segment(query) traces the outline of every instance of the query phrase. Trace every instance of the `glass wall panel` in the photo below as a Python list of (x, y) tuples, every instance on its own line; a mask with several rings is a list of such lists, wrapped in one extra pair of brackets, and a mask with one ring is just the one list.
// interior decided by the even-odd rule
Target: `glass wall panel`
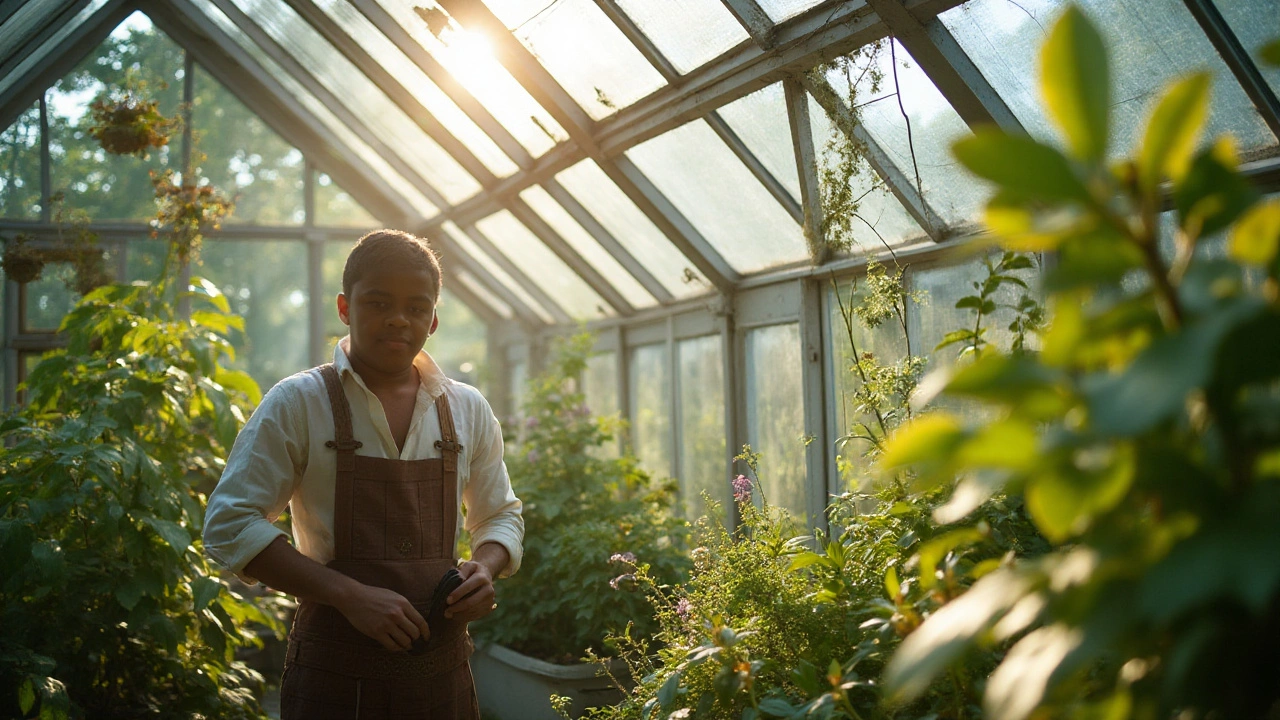
[(616, 239), (629, 249), (639, 262), (675, 297), (688, 297), (711, 290), (710, 284), (693, 265), (604, 172), (594, 161), (587, 159), (558, 174), (556, 178)]
[(224, 87), (201, 68), (196, 68), (191, 122), (195, 131), (196, 171), (236, 203), (228, 222), (301, 225), (305, 220), (303, 201), (303, 181), (304, 163), (302, 153), (287, 143)]
[[(1259, 154), (1277, 142), (1196, 22), (1180, 0), (1090, 0), (1078, 3), (1102, 33), (1109, 49), (1112, 80), (1112, 140), (1108, 153), (1113, 158), (1130, 152), (1140, 136), (1153, 105), (1171, 79), (1195, 70), (1208, 69), (1215, 75), (1206, 135), (1233, 133), (1245, 158)], [(1043, 111), (1039, 86), (1039, 50), (1049, 28), (1067, 4), (1065, 0), (1029, 0), (1015, 4), (1002, 0), (974, 0), (940, 15), (952, 34), (1030, 133), (1044, 139), (1057, 137)], [(1274, 6), (1270, 12), (1252, 18), (1261, 31), (1275, 35), (1274, 23), (1257, 22), (1263, 16), (1275, 17)]]
[(317, 173), (314, 187), (316, 212), (315, 224), (321, 226), (336, 226), (369, 229), (377, 228), (383, 224), (370, 213), (325, 173)]
[(809, 257), (802, 228), (765, 189), (704, 120), (696, 120), (628, 150), (627, 155), (690, 221), (735, 270), (750, 273)]
[(668, 348), (664, 342), (630, 348), (628, 364), (631, 446), (642, 467), (656, 477), (668, 477), (672, 474), (671, 459), (671, 423), (670, 378)]
[(296, 241), (240, 241), (217, 240), (204, 243), (200, 266), (193, 268), (193, 273), (209, 279), (226, 295), (234, 312), (244, 317), (246, 331), (233, 338), (237, 358), (231, 367), (249, 372), (265, 391), (281, 379), (310, 366), (308, 355), (308, 292), (305, 268), (307, 264), (305, 243)]
[(183, 49), (157, 30), (140, 14), (133, 14), (48, 92), (52, 190), (64, 194), (63, 210), (83, 210), (91, 220), (145, 220), (155, 216), (154, 189), (150, 173), (171, 169), (178, 170), (179, 137), (166, 146), (150, 150), (146, 157), (110, 155), (88, 133), (94, 122), (88, 108), (93, 100), (109, 86), (123, 85), (127, 75), (146, 83), (149, 95), (159, 103), (158, 111), (169, 117), (177, 116), (182, 98)]
[(520, 0), (486, 0), (486, 4), (538, 59), (573, 98), (595, 119), (606, 117), (663, 86), (666, 82), (659, 73), (591, 0), (562, 0), (545, 6)]
[(639, 308), (657, 305), (656, 299), (553, 198), (540, 186), (532, 186), (520, 194), (521, 198), (594, 268), (604, 276), (633, 306)]
[(550, 297), (554, 298), (570, 316), (580, 319), (590, 319), (615, 314), (606, 302), (562, 260), (543, 244), (541, 240), (516, 219), (510, 212), (503, 210), (476, 223), (476, 228), (487, 237), (497, 249), (505, 255)]
[(371, 147), (358, 137), (325, 106), (281, 68), (248, 38), (223, 14), (208, 0), (191, 0), (203, 13), (242, 48), (251, 55), (275, 81), (280, 83), (288, 92), (295, 99), (347, 148), (356, 155), (365, 166), (377, 175), (414, 208), (425, 219), (439, 214), (439, 209), (410, 182), (400, 175)]
[(757, 0), (760, 5), (775, 23), (779, 23), (821, 3), (823, 0)]
[(687, 73), (749, 38), (748, 34), (719, 0), (618, 0), (617, 3), (681, 74)]
[(336, 296), (343, 292), (342, 279), (346, 260), (354, 244), (354, 238), (352, 242), (340, 242), (330, 241), (325, 243), (322, 261), (322, 294), (325, 299), (325, 306), (322, 316), (324, 320), (324, 337), (325, 359), (331, 358), (336, 342), (347, 334), (348, 330), (339, 317), (336, 306)]
[(726, 121), (752, 152), (777, 180), (787, 187), (793, 198), (800, 199), (801, 193), (783, 85), (779, 82), (761, 89), (718, 109), (718, 114)]
[(680, 443), (680, 491), (686, 518), (695, 519), (708, 513), (704, 494), (723, 508), (730, 507), (729, 479), (726, 475), (726, 441), (722, 337), (717, 334), (677, 342), (679, 410), (680, 425), (676, 433)]
[(68, 22), (51, 35), (39, 48), (29, 54), (8, 73), (0, 76), (0, 95), (7, 93), (13, 85), (29, 75), (33, 69), (48, 59), (50, 52), (61, 43), (107, 3), (107, 0), (91, 0), (88, 4)]
[[(460, 249), (484, 268), (494, 280), (508, 290), (531, 311), (538, 315), (545, 323), (552, 324), (556, 321), (547, 310), (538, 302), (469, 237), (451, 222), (445, 222), (443, 227), (451, 239)], [(443, 259), (447, 269), (449, 260), (447, 256)]]
[(759, 480), (764, 495), (770, 503), (785, 509), (801, 524), (807, 521), (807, 492), (805, 458), (801, 346), (798, 322), (747, 330), (745, 335), (747, 425), (748, 441), (755, 452), (760, 453)]
[(466, 146), (491, 172), (500, 177), (513, 174), (518, 167), (417, 65), (406, 56), (362, 14), (346, 0), (316, 0), (316, 4), (333, 19), (377, 62), (389, 71), (449, 132)]
[[(1280, 9), (1274, 0), (1213, 0), (1213, 2), (1243, 46), (1252, 58), (1274, 93), (1280, 94), (1280, 67), (1259, 61), (1259, 51), (1264, 45), (1280, 36), (1280, 28), (1275, 18)], [(1272, 18), (1271, 22), (1265, 21), (1268, 17)]]
[(468, 272), (454, 268), (446, 278), (446, 282), (455, 283), (460, 286), (482, 302), (492, 311), (503, 319), (511, 319), (514, 315), (512, 308), (497, 297), (476, 278)]
[(461, 29), (454, 22), (437, 37), (430, 32), (425, 21), (413, 9), (422, 4), (419, 0), (376, 0), (380, 5), (460, 83), (536, 158), (559, 142), (568, 140), (567, 133), (502, 66), (495, 57), (491, 42), (481, 34)]
[(23, 308), (24, 312), (20, 322), (22, 332), (53, 332), (57, 330), (63, 318), (74, 306), (80, 298), (80, 294), (70, 287), (68, 283), (74, 284), (75, 271), (70, 263), (51, 263), (45, 265), (39, 278), (26, 284), (21, 292), (25, 293)]
[[(614, 350), (589, 356), (583, 375), (582, 385), (586, 404), (595, 417), (618, 417), (620, 413), (618, 398), (617, 354)], [(619, 438), (615, 437), (614, 441), (607, 442), (600, 447), (590, 450), (593, 455), (603, 458), (616, 458), (619, 454)]]
[[(514, 418), (519, 419), (523, 414), (523, 406), (528, 378), (528, 366), (526, 361), (517, 361), (509, 364), (508, 375), (509, 404)], [(504, 422), (510, 421), (504, 418)]]
[(437, 309), (439, 328), (426, 342), (425, 349), (450, 378), (483, 389), (483, 381), (487, 371), (487, 326), (466, 304), (450, 293), (447, 284), (442, 290)]
[(35, 219), (39, 217), (41, 200), (40, 169), (39, 107), (37, 103), (17, 118), (13, 124), (0, 133), (0, 217), (16, 219)]
[(479, 183), (364, 75), (281, 0), (235, 0), (238, 6), (265, 30), (375, 133), (404, 156), (405, 161), (414, 168), (451, 203), (457, 203), (481, 189)]

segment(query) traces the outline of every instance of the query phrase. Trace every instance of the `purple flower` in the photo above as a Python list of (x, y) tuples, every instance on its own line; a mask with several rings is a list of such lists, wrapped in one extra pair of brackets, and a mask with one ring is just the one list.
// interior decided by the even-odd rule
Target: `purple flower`
[(675, 610), (676, 612), (683, 620), (688, 621), (692, 608), (691, 604), (687, 598), (681, 598), (676, 605)]
[(634, 564), (637, 558), (632, 552), (627, 551), (622, 553), (616, 553), (612, 555), (609, 560), (610, 563), (621, 563)]
[(530, 416), (525, 420), (525, 424), (526, 428), (531, 429), (535, 428), (539, 425), (539, 421), (538, 417), (534, 416)]
[(732, 487), (734, 499), (739, 503), (751, 501), (752, 484), (750, 480), (743, 475), (738, 475), (732, 482)]
[(536, 448), (530, 450), (527, 454), (525, 458), (527, 462), (531, 464), (535, 464), (538, 462), (540, 455)]

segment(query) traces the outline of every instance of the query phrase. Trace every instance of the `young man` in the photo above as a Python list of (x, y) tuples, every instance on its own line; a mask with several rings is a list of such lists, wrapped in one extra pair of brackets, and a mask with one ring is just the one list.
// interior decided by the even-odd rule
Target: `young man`
[[(381, 230), (362, 237), (348, 256), (336, 309), (350, 333), (335, 347), (333, 363), (288, 377), (270, 390), (240, 433), (207, 508), (204, 538), (208, 555), (243, 577), (297, 596), (301, 602), (290, 635), (281, 693), (282, 719), (391, 718), (431, 720), (479, 720), (468, 660), (471, 648), (465, 624), (495, 609), (493, 579), (514, 573), (521, 561), (523, 530), (520, 501), (513, 494), (505, 467), (500, 427), (484, 398), (474, 388), (449, 380), (421, 348), (439, 324), (435, 312), (441, 284), (440, 265), (425, 241), (404, 232)], [(428, 607), (439, 580), (455, 565), (464, 580), (447, 598), (447, 611), (427, 622)], [(465, 525), (472, 538), (472, 560), (457, 565), (455, 553), (461, 501), (466, 507)], [(272, 523), (288, 505), (296, 549)]]

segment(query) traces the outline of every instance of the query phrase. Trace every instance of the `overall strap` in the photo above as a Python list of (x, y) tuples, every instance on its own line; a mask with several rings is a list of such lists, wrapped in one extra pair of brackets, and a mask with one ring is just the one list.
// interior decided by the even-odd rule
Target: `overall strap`
[(464, 448), (457, 440), (457, 436), (453, 418), (446, 393), (442, 391), (435, 401), (441, 432), (442, 439), (435, 442), (435, 448), (441, 450), (445, 473), (456, 473), (458, 465), (458, 456)]
[(337, 370), (333, 363), (320, 366), (319, 370), (326, 386), (335, 424), (335, 439), (325, 442), (326, 447), (338, 450), (341, 455), (345, 453), (354, 453), (355, 449), (362, 447), (362, 443), (354, 440), (351, 410)]

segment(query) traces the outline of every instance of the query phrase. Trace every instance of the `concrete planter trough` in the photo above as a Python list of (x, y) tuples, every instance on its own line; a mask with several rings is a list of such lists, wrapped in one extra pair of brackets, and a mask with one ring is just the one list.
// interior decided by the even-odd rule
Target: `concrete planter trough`
[[(598, 675), (601, 669), (598, 664), (557, 665), (527, 656), (497, 644), (478, 644), (470, 661), (482, 714), (488, 720), (559, 720), (549, 701), (553, 694), (574, 698), (570, 712), (573, 717), (579, 717), (586, 708), (614, 704), (623, 700), (623, 695), (608, 676)], [(610, 664), (610, 671), (621, 680), (627, 680), (625, 663), (614, 659)]]

